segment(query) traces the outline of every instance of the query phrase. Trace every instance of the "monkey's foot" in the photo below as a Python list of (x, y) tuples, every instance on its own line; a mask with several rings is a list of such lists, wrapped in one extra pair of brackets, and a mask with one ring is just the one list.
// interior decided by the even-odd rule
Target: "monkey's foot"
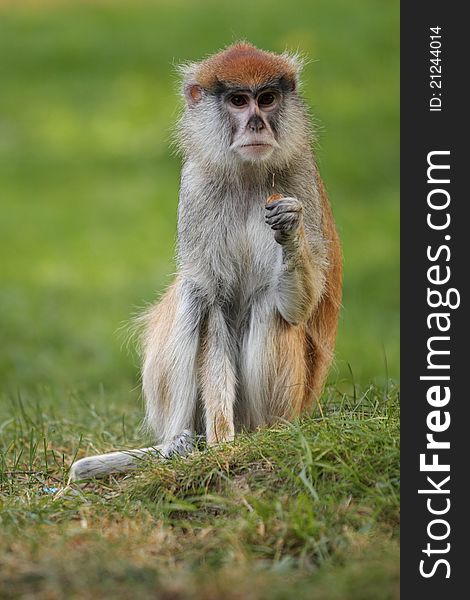
[(182, 433), (174, 437), (172, 441), (162, 447), (160, 453), (163, 458), (167, 459), (177, 455), (184, 457), (191, 453), (195, 448), (196, 444), (195, 435), (189, 430), (187, 429), (182, 431)]

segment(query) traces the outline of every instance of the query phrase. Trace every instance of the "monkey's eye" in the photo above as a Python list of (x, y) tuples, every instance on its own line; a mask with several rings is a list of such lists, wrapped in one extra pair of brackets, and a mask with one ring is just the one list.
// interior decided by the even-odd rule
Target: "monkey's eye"
[(258, 104), (261, 106), (268, 107), (273, 105), (276, 99), (274, 94), (272, 93), (267, 92), (259, 96), (258, 100)]
[(246, 105), (247, 104), (247, 100), (245, 96), (241, 95), (235, 95), (231, 97), (230, 102), (236, 107), (241, 107)]

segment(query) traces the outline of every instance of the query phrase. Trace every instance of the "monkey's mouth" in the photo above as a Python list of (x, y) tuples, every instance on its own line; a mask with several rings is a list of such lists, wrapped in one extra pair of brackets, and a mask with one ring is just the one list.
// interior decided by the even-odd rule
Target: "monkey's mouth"
[(243, 144), (241, 147), (244, 148), (249, 147), (247, 148), (254, 147), (260, 147), (258, 146), (265, 147), (271, 147), (271, 144), (265, 143), (260, 143), (262, 142), (258, 143)]
[(265, 160), (269, 158), (277, 145), (276, 140), (262, 139), (250, 139), (245, 136), (245, 139), (236, 141), (232, 146), (232, 150), (234, 150), (242, 161), (256, 162), (261, 160)]
[(271, 155), (274, 148), (273, 144), (265, 142), (252, 142), (239, 145), (236, 149), (242, 159), (255, 160), (261, 160), (266, 158)]

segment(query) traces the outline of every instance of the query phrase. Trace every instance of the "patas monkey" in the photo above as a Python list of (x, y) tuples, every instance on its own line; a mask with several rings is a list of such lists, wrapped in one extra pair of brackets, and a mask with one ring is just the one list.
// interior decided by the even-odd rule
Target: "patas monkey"
[(232, 440), (236, 431), (251, 430), (274, 423), (278, 419), (290, 419), (309, 409), (321, 392), (332, 358), (341, 297), (342, 273), (340, 245), (328, 201), (312, 150), (312, 132), (306, 106), (298, 93), (299, 59), (295, 56), (262, 51), (246, 43), (238, 43), (200, 62), (182, 66), (185, 108), (179, 124), (179, 138), (183, 159), (178, 214), (177, 277), (158, 303), (145, 316), (142, 376), (148, 423), (161, 446), (82, 459), (71, 468), (74, 480), (134, 468), (141, 456), (154, 453), (165, 457), (176, 453), (184, 455), (192, 450), (195, 434), (205, 434), (208, 445)]

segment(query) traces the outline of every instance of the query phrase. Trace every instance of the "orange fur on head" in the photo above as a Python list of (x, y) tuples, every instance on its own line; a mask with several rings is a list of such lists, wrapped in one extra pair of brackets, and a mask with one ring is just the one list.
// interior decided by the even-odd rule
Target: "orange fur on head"
[(204, 89), (211, 90), (221, 83), (239, 87), (255, 88), (276, 80), (283, 78), (294, 87), (295, 85), (298, 68), (295, 60), (285, 55), (277, 55), (273, 53), (260, 50), (250, 44), (242, 42), (237, 43), (199, 63), (196, 68), (194, 75), (197, 82)]

